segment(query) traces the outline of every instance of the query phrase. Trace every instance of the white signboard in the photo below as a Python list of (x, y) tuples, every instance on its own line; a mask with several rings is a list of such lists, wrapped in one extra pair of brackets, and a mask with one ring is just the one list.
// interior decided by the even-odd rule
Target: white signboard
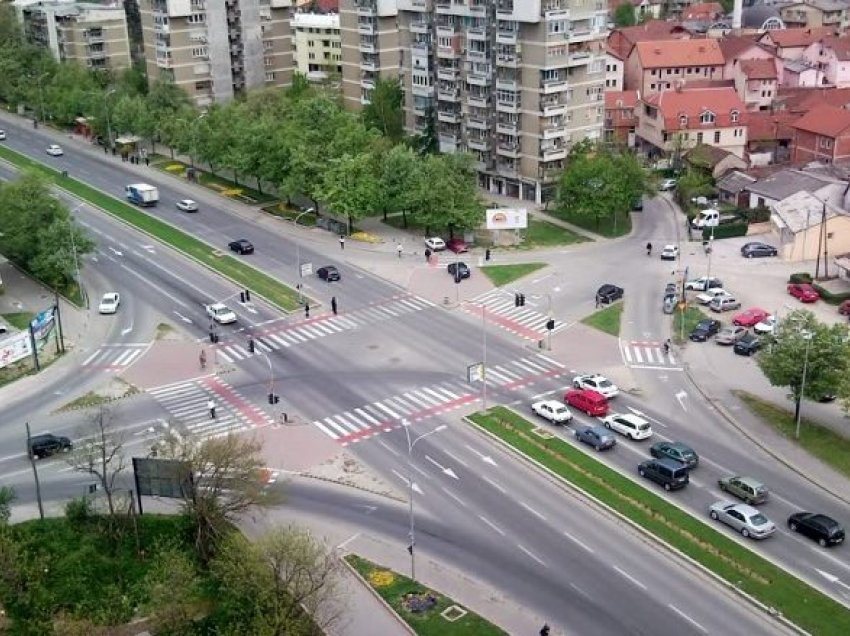
[(496, 209), (486, 209), (486, 229), (491, 230), (522, 229), (527, 228), (528, 224), (527, 209), (523, 208), (514, 209), (510, 208), (500, 208)]
[(300, 273), (301, 277), (304, 277), (312, 275), (313, 269), (312, 263), (302, 263), (300, 267)]
[(467, 382), (472, 383), (482, 381), (484, 380), (484, 363), (477, 363), (468, 366), (467, 371)]
[(31, 341), (29, 331), (25, 331), (13, 335), (0, 341), (0, 369), (29, 356), (32, 354)]

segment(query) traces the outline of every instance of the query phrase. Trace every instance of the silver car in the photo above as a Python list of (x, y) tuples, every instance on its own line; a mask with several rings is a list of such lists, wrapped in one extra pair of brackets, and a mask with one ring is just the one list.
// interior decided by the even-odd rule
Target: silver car
[(709, 515), (712, 519), (721, 521), (739, 532), (746, 538), (763, 539), (773, 534), (776, 530), (775, 525), (762, 513), (757, 509), (749, 505), (722, 500), (714, 503), (709, 507)]

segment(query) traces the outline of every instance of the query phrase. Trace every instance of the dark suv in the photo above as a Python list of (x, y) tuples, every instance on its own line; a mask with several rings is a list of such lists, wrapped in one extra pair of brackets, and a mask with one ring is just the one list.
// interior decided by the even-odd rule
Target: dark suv
[(798, 512), (790, 516), (788, 520), (789, 529), (804, 535), (816, 541), (823, 547), (840, 544), (845, 539), (845, 532), (840, 523), (828, 516), (823, 514), (804, 512)]
[(619, 299), (623, 298), (624, 292), (623, 288), (610, 284), (604, 284), (597, 290), (597, 298), (600, 304), (609, 304), (614, 302)]
[(30, 451), (33, 457), (40, 459), (53, 455), (60, 452), (66, 452), (72, 450), (72, 445), (71, 440), (67, 437), (49, 434), (43, 434), (35, 435), (30, 438)]
[(638, 467), (638, 472), (640, 476), (651, 480), (661, 485), (667, 491), (684, 488), (689, 482), (689, 471), (687, 467), (679, 462), (664, 458), (647, 460), (641, 463)]

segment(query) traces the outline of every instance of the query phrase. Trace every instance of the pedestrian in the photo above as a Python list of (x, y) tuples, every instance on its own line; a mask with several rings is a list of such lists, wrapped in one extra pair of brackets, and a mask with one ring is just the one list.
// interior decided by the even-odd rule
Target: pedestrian
[(207, 406), (209, 410), (211, 420), (212, 419), (216, 419), (216, 406), (215, 401), (211, 398), (207, 401)]
[(600, 306), (600, 300), (601, 300), (599, 295), (598, 293), (595, 297), (595, 307), (597, 310)]
[(671, 343), (670, 339), (669, 338), (664, 342), (663, 346), (665, 355), (669, 354)]
[(544, 624), (544, 625), (540, 630), (539, 634), (541, 635), (539, 636), (549, 636), (550, 632), (550, 628), (548, 624)]
[(400, 242), (397, 246), (397, 247), (398, 258), (401, 259), (402, 258), (403, 248)]
[(148, 166), (150, 165), (150, 159), (147, 155), (144, 157), (145, 165)]
[(345, 246), (345, 237), (342, 235), (340, 235), (339, 241), (341, 250), (343, 250), (344, 252)]
[(310, 317), (310, 307), (309, 303), (305, 303), (305, 317), (308, 318)]
[(331, 308), (334, 315), (337, 315), (338, 311), (337, 302), (335, 295), (331, 300)]
[(114, 145), (111, 148), (111, 150), (112, 156), (116, 156), (117, 151)]
[(199, 357), (199, 361), (201, 370), (204, 370), (206, 367), (206, 362), (207, 362), (205, 350), (201, 349)]
[(426, 263), (430, 263), (430, 260), (432, 253), (430, 249), (431, 248), (426, 248), (424, 254), (425, 252), (425, 255)]
[(485, 253), (485, 261), (490, 261), (491, 257), (491, 251), (489, 247), (487, 247)]

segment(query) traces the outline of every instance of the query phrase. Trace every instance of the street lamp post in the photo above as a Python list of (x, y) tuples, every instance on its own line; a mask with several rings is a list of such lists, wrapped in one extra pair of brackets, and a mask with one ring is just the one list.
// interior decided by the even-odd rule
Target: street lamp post
[(41, 74), (36, 77), (36, 81), (38, 89), (39, 97), (39, 115), (36, 119), (44, 122), (44, 101), (43, 96), (42, 81), (49, 73), (46, 72)]
[(711, 228), (711, 233), (708, 242), (708, 259), (707, 278), (710, 279), (712, 264), (714, 234), (715, 228), (713, 225)]
[(405, 431), (408, 445), (408, 474), (409, 508), (409, 544), (408, 549), (411, 559), (411, 581), (416, 582), (415, 567), (415, 527), (414, 502), (412, 452), (416, 443), (425, 438), (446, 429), (447, 425), (443, 424), (411, 440), (409, 429), (410, 424), (407, 420), (403, 420), (402, 425)]
[(482, 357), (482, 408), (485, 412), (487, 409), (487, 387), (486, 383), (487, 367), (487, 332), (486, 309), (486, 300), (482, 304), (482, 344), (483, 348)]
[(110, 89), (105, 95), (106, 114), (107, 132), (107, 147), (110, 148), (112, 147), (112, 135), (110, 114), (109, 97), (116, 92), (116, 89)]
[(802, 401), (805, 389), (807, 370), (808, 357), (813, 334), (808, 331), (802, 331), (801, 334), (806, 341), (803, 367), (800, 390), (798, 398), (796, 423), (795, 434), (795, 439), (799, 439), (801, 426), (802, 406)]
[(194, 119), (191, 126), (192, 130), (192, 147), (190, 150), (190, 163), (192, 168), (196, 167), (195, 166), (194, 161), (197, 142), (197, 126), (199, 121), (208, 114), (205, 112), (199, 114), (199, 116)]
[[(302, 278), (301, 267), (300, 242), (296, 240), (297, 264), (297, 274), (299, 278), (299, 282), (298, 288), (299, 294), (299, 303), (303, 303), (303, 286), (300, 282)], [(303, 215), (314, 212), (314, 208), (310, 207), (300, 213), (295, 218), (294, 223), (297, 228), (298, 221)]]

